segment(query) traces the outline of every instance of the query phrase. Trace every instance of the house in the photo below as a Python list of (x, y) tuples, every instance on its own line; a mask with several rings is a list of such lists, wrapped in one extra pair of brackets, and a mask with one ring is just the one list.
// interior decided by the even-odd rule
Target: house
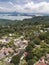
[(49, 59), (49, 54), (46, 55), (47, 59)]
[(40, 30), (41, 34), (43, 31), (44, 30)]
[(35, 65), (48, 65), (45, 63), (42, 62), (34, 64)]
[(37, 62), (33, 65), (47, 65), (47, 63), (45, 61), (45, 56), (42, 56), (44, 57), (40, 57), (42, 58)]
[(25, 52), (22, 54), (26, 57), (28, 54), (29, 53)]
[(0, 51), (3, 52), (7, 53), (10, 52), (12, 53), (14, 51), (12, 50), (14, 49), (10, 48), (3, 47)]
[(8, 57), (3, 60), (6, 62), (10, 62), (12, 58), (13, 57)]
[(28, 40), (25, 40), (25, 39), (21, 42), (24, 44), (28, 44)]
[(15, 51), (11, 48), (9, 48), (3, 47), (0, 51), (0, 59), (4, 58), (6, 55), (10, 55), (9, 54), (14, 52)]
[(3, 43), (8, 43), (12, 40), (9, 38), (2, 38), (1, 40), (0, 38), (0, 43), (5, 44)]
[(0, 51), (0, 59), (1, 59), (5, 57), (4, 53)]
[(18, 47), (21, 47), (22, 43), (23, 42), (19, 39), (14, 39), (14, 45)]

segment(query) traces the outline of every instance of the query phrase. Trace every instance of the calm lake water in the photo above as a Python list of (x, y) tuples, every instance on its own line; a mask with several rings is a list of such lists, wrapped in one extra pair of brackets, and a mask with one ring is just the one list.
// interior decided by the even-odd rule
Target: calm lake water
[(4, 19), (15, 20), (21, 20), (25, 19), (32, 18), (31, 16), (12, 16), (4, 15), (0, 15), (0, 19)]

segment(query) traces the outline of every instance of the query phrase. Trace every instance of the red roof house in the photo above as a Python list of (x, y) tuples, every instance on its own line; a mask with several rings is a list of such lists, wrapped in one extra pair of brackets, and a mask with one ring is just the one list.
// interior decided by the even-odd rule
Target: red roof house
[(46, 63), (40, 62), (41, 63), (37, 63), (34, 65), (48, 65)]

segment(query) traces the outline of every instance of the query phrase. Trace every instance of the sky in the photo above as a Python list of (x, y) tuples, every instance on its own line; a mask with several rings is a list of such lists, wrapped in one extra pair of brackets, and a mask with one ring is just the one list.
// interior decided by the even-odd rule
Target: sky
[(49, 0), (0, 0), (0, 12), (16, 12), (14, 11), (18, 12), (29, 13), (44, 13), (49, 14)]

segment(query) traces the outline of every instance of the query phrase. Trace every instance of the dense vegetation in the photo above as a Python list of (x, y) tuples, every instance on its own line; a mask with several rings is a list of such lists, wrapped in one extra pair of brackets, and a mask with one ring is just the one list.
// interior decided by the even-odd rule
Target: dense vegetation
[[(16, 19), (15, 21), (11, 21), (11, 20), (0, 19), (0, 38), (2, 35), (8, 34), (8, 33), (15, 33), (16, 32), (17, 34), (20, 34), (20, 35), (26, 32), (27, 33), (28, 30), (28, 34), (30, 32), (30, 30), (33, 30), (33, 29), (36, 30), (40, 28), (36, 28), (35, 26), (37, 26), (37, 25), (42, 25), (42, 27), (41, 28), (43, 28), (45, 26), (45, 27), (49, 27), (49, 17), (48, 16), (41, 17), (40, 15), (39, 17), (33, 17), (32, 19), (26, 19), (22, 21), (17, 21)], [(39, 26), (40, 27), (40, 26)], [(35, 28), (34, 27), (35, 27)], [(30, 29), (30, 30), (29, 29)]]
[[(12, 33), (16, 34), (16, 36), (24, 35), (25, 37), (25, 39), (29, 40), (28, 46), (27, 46), (25, 51), (29, 54), (23, 59), (26, 61), (26, 65), (32, 65), (37, 61), (43, 56), (47, 56), (45, 55), (49, 53), (49, 30), (47, 30), (48, 27), (49, 29), (49, 17), (48, 16), (40, 17), (42, 16), (38, 17), (35, 17), (31, 19), (26, 19), (22, 21), (16, 21), (4, 20), (0, 20), (0, 37), (4, 36), (5, 35), (9, 35), (7, 34)], [(12, 59), (11, 63), (17, 64), (15, 63), (17, 63), (18, 64), (20, 59), (19, 58), (17, 55), (15, 58), (15, 55)], [(41, 29), (43, 32), (40, 32)], [(2, 25), (1, 26), (1, 24), (2, 24)], [(46, 28), (47, 29), (45, 29), (45, 28)], [(46, 32), (45, 33), (45, 31), (46, 31)], [(47, 59), (46, 58), (46, 60), (47, 60)], [(16, 62), (16, 61), (17, 61), (18, 62)]]

